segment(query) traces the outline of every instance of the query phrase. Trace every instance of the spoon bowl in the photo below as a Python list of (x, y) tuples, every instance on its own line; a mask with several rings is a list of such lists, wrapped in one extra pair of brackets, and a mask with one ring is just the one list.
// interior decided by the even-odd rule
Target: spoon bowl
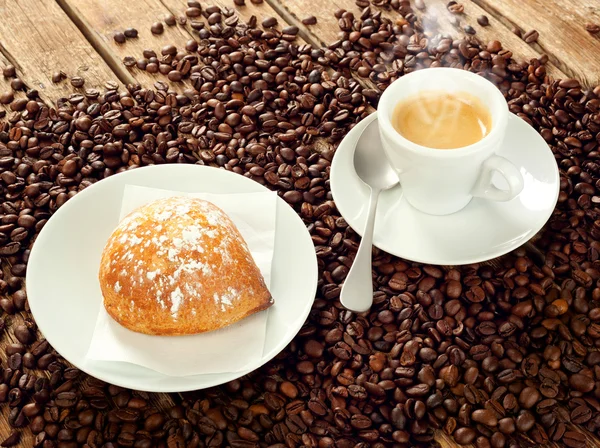
[(355, 148), (353, 162), (356, 173), (361, 180), (372, 189), (386, 190), (391, 188), (398, 184), (398, 177), (390, 164), (384, 151), (381, 142), (377, 122), (375, 119), (365, 128), (361, 135)]

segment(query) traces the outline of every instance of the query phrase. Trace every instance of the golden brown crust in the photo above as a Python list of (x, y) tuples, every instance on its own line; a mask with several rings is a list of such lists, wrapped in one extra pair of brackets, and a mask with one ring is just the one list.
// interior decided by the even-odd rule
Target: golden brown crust
[(186, 335), (215, 330), (224, 327), (271, 306), (273, 300), (243, 238), (235, 225), (224, 212), (212, 203), (198, 199), (173, 197), (155, 201), (137, 209), (123, 219), (106, 244), (102, 255), (99, 278), (107, 313), (120, 324), (133, 331), (154, 335)]

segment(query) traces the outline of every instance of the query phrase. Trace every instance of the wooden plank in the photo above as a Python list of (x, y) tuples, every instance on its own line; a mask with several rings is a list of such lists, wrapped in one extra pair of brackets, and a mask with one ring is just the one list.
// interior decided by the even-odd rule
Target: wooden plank
[(519, 0), (472, 0), (478, 5), (487, 11), (490, 16), (495, 16), (507, 24), (511, 24), (524, 32), (534, 29), (539, 32), (539, 39), (532, 46), (547, 54), (552, 62), (571, 77), (575, 77), (587, 87), (594, 87), (600, 84), (600, 39), (587, 32), (584, 26), (588, 23), (595, 23), (600, 25), (600, 3), (596, 0), (527, 1)]
[[(0, 95), (12, 94), (15, 99), (24, 98), (26, 97), (25, 92), (22, 90), (14, 91), (11, 86), (11, 81), (16, 78), (5, 78), (2, 74), (2, 69), (13, 64), (0, 52)], [(9, 117), (13, 112), (10, 107), (10, 104), (0, 104), (0, 118)], [(18, 69), (16, 71), (16, 77), (22, 80), (22, 75)]]
[[(468, 36), (464, 29), (468, 24), (476, 30), (474, 37), (479, 41), (485, 43), (496, 40), (500, 41), (505, 49), (512, 51), (515, 59), (521, 61), (528, 61), (532, 59), (541, 57), (545, 52), (529, 45), (513, 33), (511, 29), (476, 3), (470, 0), (464, 0), (460, 2), (464, 9), (464, 13), (455, 16), (460, 22), (459, 26), (452, 25), (451, 20), (455, 15), (449, 12), (447, 8), (447, 0), (425, 0), (426, 10), (417, 12), (421, 17), (435, 14), (440, 31), (455, 36)], [(567, 77), (564, 72), (550, 61), (546, 65), (547, 73), (556, 79)], [(480, 26), (476, 19), (484, 15), (488, 17), (489, 26)]]
[[(457, 16), (461, 24), (457, 27), (450, 22), (453, 16), (447, 9), (447, 0), (424, 0), (426, 7), (425, 11), (414, 10), (421, 17), (426, 16), (430, 19), (423, 22), (427, 26), (425, 33), (432, 36), (438, 33), (445, 33), (455, 37), (463, 37), (468, 36), (463, 27), (470, 24), (477, 32), (475, 38), (484, 43), (494, 40), (500, 40), (505, 48), (511, 50), (517, 60), (529, 61), (530, 59), (542, 57), (541, 53), (524, 42), (502, 23), (493, 16), (488, 15), (489, 26), (485, 27), (480, 26), (477, 22), (477, 17), (487, 14), (485, 10), (469, 0), (461, 2), (464, 7), (464, 13)], [(344, 9), (353, 12), (357, 17), (361, 11), (355, 4), (353, 0), (335, 0), (324, 2), (317, 8), (312, 7), (312, 0), (267, 0), (267, 2), (289, 22), (295, 24), (304, 32), (309, 34), (307, 41), (320, 45), (326, 45), (339, 39), (339, 33), (338, 20), (334, 15), (337, 10)], [(556, 78), (568, 77), (563, 72), (551, 63), (547, 63), (547, 73)], [(300, 21), (308, 15), (314, 15), (317, 19), (317, 24), (306, 27)], [(393, 20), (398, 19), (398, 13), (394, 11), (383, 11), (383, 15)], [(435, 16), (435, 21), (429, 20)]]
[[(184, 17), (187, 6), (186, 1), (174, 0), (137, 0), (133, 2), (126, 2), (115, 0), (99, 2), (95, 0), (56, 0), (80, 28), (85, 36), (95, 43), (96, 48), (114, 69), (126, 70), (121, 60), (128, 55), (140, 60), (145, 49), (153, 49), (161, 58), (161, 50), (164, 46), (173, 45), (182, 50), (190, 39), (198, 39), (198, 34), (189, 26), (192, 20), (207, 22), (204, 17), (187, 18), (187, 25), (168, 26), (164, 20), (167, 15), (171, 14), (177, 18)], [(146, 87), (150, 87), (158, 80), (167, 81), (166, 76), (157, 76), (135, 67), (127, 71), (132, 83), (136, 81)], [(279, 23), (286, 23), (267, 5), (255, 5), (249, 2), (246, 6), (240, 8), (238, 12), (240, 19), (247, 20), (261, 9), (264, 17), (270, 15), (279, 19)], [(125, 43), (117, 43), (114, 38), (115, 32), (122, 32), (128, 28), (135, 28), (138, 32), (138, 38), (128, 38)], [(221, 7), (235, 8), (233, 0), (219, 0), (212, 3)], [(187, 81), (180, 83), (169, 83), (175, 91), (180, 91), (192, 85)], [(164, 32), (160, 34), (153, 34), (150, 29), (155, 22), (162, 23)], [(203, 2), (204, 7), (210, 5)]]
[(52, 0), (6, 0), (1, 2), (2, 10), (2, 24), (0, 28), (0, 50), (23, 76), (23, 81), (30, 87), (38, 90), (42, 98), (52, 100), (67, 96), (75, 90), (68, 82), (52, 83), (52, 73), (62, 70), (69, 76), (82, 76), (86, 82), (84, 88), (99, 88), (107, 81), (117, 81), (117, 77), (56, 3)]
[[(42, 99), (51, 105), (59, 98), (68, 96), (77, 90), (66, 80), (60, 83), (52, 83), (52, 73), (63, 71), (70, 76), (82, 76), (86, 82), (82, 90), (89, 88), (102, 88), (105, 81), (117, 81), (118, 78), (60, 8), (53, 0), (11, 0), (0, 3), (4, 19), (0, 23), (0, 69), (10, 64), (16, 66), (16, 75), (25, 83), (25, 88), (13, 93), (15, 98), (25, 98), (25, 90), (37, 89)], [(13, 332), (15, 326), (24, 323), (25, 313), (19, 313), (12, 316), (1, 316), (12, 321), (0, 344), (0, 364), (6, 366), (5, 346), (11, 343), (17, 342)], [(9, 407), (3, 406), (0, 422), (0, 439), (4, 440), (13, 430), (8, 424)], [(34, 437), (29, 428), (18, 429), (21, 435), (19, 446), (30, 447), (34, 445)], [(11, 78), (5, 78), (0, 75), (0, 94), (11, 91)], [(2, 105), (0, 110), (7, 113), (7, 119), (13, 113), (8, 105)], [(7, 276), (9, 266), (4, 260), (2, 264)], [(49, 376), (48, 372), (35, 371), (37, 375)], [(44, 338), (38, 333), (38, 339)]]
[[(97, 48), (109, 62), (111, 66), (127, 72), (132, 82), (136, 81), (146, 87), (152, 87), (157, 80), (167, 80), (164, 76), (156, 76), (136, 67), (131, 69), (125, 68), (122, 61), (125, 56), (133, 56), (136, 60), (142, 58), (143, 50), (148, 49), (154, 50), (160, 59), (162, 48), (167, 45), (174, 45), (179, 48), (184, 48), (185, 44), (191, 37), (184, 27), (178, 26), (167, 26), (164, 22), (164, 18), (170, 11), (158, 0), (140, 0), (132, 1), (110, 0), (105, 1), (89, 0), (56, 0), (61, 6), (77, 24), (88, 39), (96, 42)], [(128, 28), (135, 28), (138, 32), (138, 38), (128, 38), (125, 43), (117, 43), (114, 38), (115, 32), (122, 32)], [(161, 22), (164, 30), (162, 34), (153, 34), (150, 29), (155, 22)], [(171, 83), (174, 90), (181, 91), (190, 83)]]

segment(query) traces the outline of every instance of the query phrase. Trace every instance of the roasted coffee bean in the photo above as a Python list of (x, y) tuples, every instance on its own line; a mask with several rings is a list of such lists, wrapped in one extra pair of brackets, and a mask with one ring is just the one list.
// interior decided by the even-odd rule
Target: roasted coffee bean
[(461, 427), (454, 431), (453, 436), (456, 442), (462, 445), (467, 445), (471, 443), (475, 440), (477, 433), (471, 428), (465, 427)]
[(539, 391), (533, 387), (524, 387), (520, 393), (518, 401), (520, 406), (525, 409), (529, 409), (533, 407), (539, 401), (541, 396)]
[(472, 420), (478, 423), (488, 426), (497, 426), (498, 422), (496, 415), (493, 411), (486, 409), (479, 409), (474, 411), (471, 415)]
[(8, 91), (1, 94), (0, 95), (0, 104), (10, 104), (14, 99), (14, 95), (12, 92)]
[(539, 35), (538, 31), (534, 30), (530, 30), (523, 35), (523, 40), (527, 43), (532, 43), (536, 42), (539, 36)]
[(14, 66), (12, 65), (6, 65), (2, 70), (3, 76), (6, 78), (11, 78), (16, 76), (16, 70)]
[(479, 25), (484, 27), (489, 25), (489, 20), (487, 16), (486, 15), (482, 15), (477, 18), (477, 21)]
[(580, 425), (585, 423), (592, 419), (592, 411), (589, 407), (585, 406), (578, 406), (572, 410), (570, 416), (573, 423)]
[(73, 87), (80, 88), (85, 84), (85, 82), (83, 78), (78, 76), (75, 76), (71, 78), (71, 83)]
[(134, 57), (129, 56), (127, 56), (123, 58), (123, 63), (126, 67), (131, 68), (135, 66), (137, 62)]
[(580, 374), (574, 374), (569, 377), (569, 385), (574, 389), (581, 392), (589, 392), (594, 389), (595, 383), (593, 379), (586, 375)]
[(516, 420), (516, 424), (518, 431), (522, 432), (526, 432), (530, 430), (534, 426), (535, 422), (535, 418), (531, 413), (527, 411), (522, 411), (524, 412), (520, 413)]
[(586, 31), (587, 31), (591, 34), (596, 34), (600, 33), (600, 25), (593, 23), (587, 23), (585, 26)]
[(151, 26), (151, 33), (154, 34), (158, 35), (163, 33), (164, 31), (164, 27), (162, 23), (160, 22), (154, 22)]
[(124, 30), (124, 33), (125, 37), (130, 38), (134, 38), (138, 37), (138, 33), (137, 29), (133, 28), (128, 28)]
[(266, 17), (262, 22), (262, 26), (266, 28), (270, 28), (276, 26), (277, 24), (277, 19), (273, 17)]
[(14, 431), (0, 443), (0, 446), (5, 447), (10, 447), (15, 446), (19, 443), (21, 434), (18, 431)]
[(309, 15), (311, 16), (307, 16), (302, 19), (302, 23), (307, 26), (313, 25), (317, 23), (317, 20), (315, 16)]
[(14, 331), (15, 336), (20, 343), (24, 344), (28, 344), (32, 342), (34, 338), (31, 332), (27, 326), (23, 325), (17, 325)]
[(18, 78), (13, 78), (10, 83), (11, 87), (12, 90), (17, 91), (22, 90), (25, 88), (25, 84), (22, 80)]
[(59, 392), (56, 397), (55, 402), (57, 406), (62, 407), (68, 408), (74, 406), (77, 401), (77, 396), (75, 392)]
[(124, 33), (119, 31), (119, 32), (114, 33), (113, 38), (117, 43), (123, 43), (126, 41), (126, 37)]
[(579, 432), (573, 431), (566, 431), (563, 436), (561, 441), (566, 447), (573, 448), (584, 448), (588, 446), (587, 441), (585, 435)]

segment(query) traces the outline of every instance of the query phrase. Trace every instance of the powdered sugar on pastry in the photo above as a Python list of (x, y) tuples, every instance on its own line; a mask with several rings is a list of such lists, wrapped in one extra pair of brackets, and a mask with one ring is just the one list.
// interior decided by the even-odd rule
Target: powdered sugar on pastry
[[(173, 197), (153, 202), (134, 211), (123, 220), (108, 241), (102, 261), (107, 267), (106, 274), (101, 270), (100, 276), (110, 282), (108, 287), (112, 295), (128, 298), (127, 307), (115, 306), (119, 313), (128, 314), (121, 318), (158, 320), (157, 316), (146, 316), (152, 310), (168, 310), (173, 329), (179, 324), (184, 325), (191, 315), (199, 320), (204, 319), (203, 314), (210, 310), (208, 321), (230, 323), (228, 315), (235, 311), (243, 297), (242, 306), (259, 291), (259, 296), (267, 297), (260, 309), (270, 306), (272, 301), (248, 248), (234, 224), (225, 213), (213, 204), (204, 200), (181, 197)], [(103, 288), (107, 310), (111, 311)], [(240, 271), (240, 267), (247, 269), (246, 273)], [(196, 332), (208, 330), (199, 328)], [(174, 329), (173, 334), (181, 334)], [(252, 276), (245, 279), (244, 274)]]

